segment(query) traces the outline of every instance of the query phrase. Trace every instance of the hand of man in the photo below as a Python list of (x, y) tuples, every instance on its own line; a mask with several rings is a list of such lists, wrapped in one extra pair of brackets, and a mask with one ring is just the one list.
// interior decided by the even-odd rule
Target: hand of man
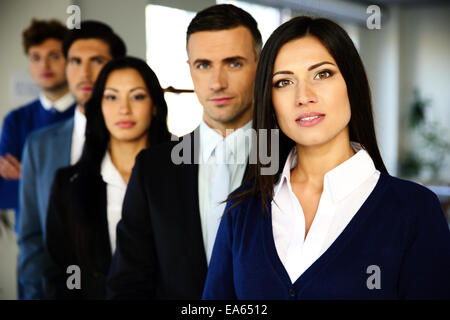
[(0, 156), (0, 176), (4, 178), (5, 179), (19, 179), (20, 177), (21, 164), (19, 160), (11, 154), (8, 153), (4, 156)]

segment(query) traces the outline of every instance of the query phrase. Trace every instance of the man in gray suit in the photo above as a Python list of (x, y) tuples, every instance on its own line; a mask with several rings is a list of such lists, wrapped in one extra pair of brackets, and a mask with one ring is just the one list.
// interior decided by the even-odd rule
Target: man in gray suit
[(70, 32), (63, 44), (63, 51), (67, 61), (66, 74), (70, 91), (76, 99), (77, 103), (74, 117), (56, 125), (35, 132), (29, 136), (24, 149), (22, 160), (22, 177), (19, 194), (19, 208), (21, 216), (19, 227), (18, 241), (19, 249), (18, 273), (19, 281), (19, 297), (23, 299), (45, 299), (45, 284), (43, 274), (43, 257), (44, 253), (46, 216), (51, 187), (55, 172), (60, 168), (76, 163), (81, 155), (84, 142), (84, 134), (86, 119), (84, 115), (84, 105), (89, 100), (95, 82), (103, 66), (112, 59), (125, 56), (126, 50), (125, 44), (113, 31), (110, 27), (100, 22), (87, 21), (80, 24), (82, 29), (75, 29)]

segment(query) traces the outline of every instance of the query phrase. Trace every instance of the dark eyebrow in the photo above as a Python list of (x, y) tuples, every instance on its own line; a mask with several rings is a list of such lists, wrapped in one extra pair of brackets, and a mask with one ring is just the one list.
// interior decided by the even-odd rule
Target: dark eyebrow
[(228, 63), (233, 62), (237, 60), (241, 60), (246, 61), (248, 60), (244, 57), (240, 56), (231, 56), (233, 57), (228, 57), (222, 60), (223, 62)]
[(204, 59), (197, 59), (192, 63), (195, 64), (210, 64), (211, 62), (210, 60)]
[(330, 64), (334, 66), (336, 66), (332, 63), (327, 61), (324, 61), (313, 65), (308, 68), (308, 71), (310, 71), (321, 66), (325, 64)]
[(291, 75), (294, 73), (290, 71), (279, 71), (275, 73), (274, 73), (272, 77), (274, 77), (275, 75), (282, 74), (286, 74)]
[[(330, 64), (334, 66), (336, 65), (330, 62), (324, 61), (313, 65), (307, 68), (309, 69), (306, 70), (310, 71), (321, 66), (325, 64)], [(275, 73), (274, 73), (272, 77), (279, 74), (286, 74), (291, 75), (294, 73), (290, 71), (286, 71), (282, 70), (283, 71), (279, 71)]]
[[(132, 89), (131, 88), (130, 93), (136, 90), (142, 89), (143, 90), (148, 91), (143, 87), (136, 87)], [(112, 88), (108, 87), (104, 89), (104, 91), (109, 90), (116, 91), (114, 92), (119, 92), (119, 90)]]
[(108, 58), (104, 56), (100, 55), (98, 55), (96, 56), (90, 57), (89, 61), (90, 60), (98, 60), (96, 59), (101, 60), (107, 60)]

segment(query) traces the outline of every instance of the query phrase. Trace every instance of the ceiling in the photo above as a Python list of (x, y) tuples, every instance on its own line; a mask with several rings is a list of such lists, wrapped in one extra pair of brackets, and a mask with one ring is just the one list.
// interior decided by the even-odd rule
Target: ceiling
[(344, 1), (350, 2), (368, 5), (375, 4), (385, 6), (393, 5), (406, 6), (421, 6), (444, 5), (450, 5), (450, 0), (346, 0)]

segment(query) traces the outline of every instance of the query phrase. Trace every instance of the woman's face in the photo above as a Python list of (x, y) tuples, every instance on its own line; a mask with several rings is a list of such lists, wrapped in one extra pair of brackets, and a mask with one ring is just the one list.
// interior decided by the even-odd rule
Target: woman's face
[(309, 36), (287, 42), (281, 47), (275, 61), (272, 82), (272, 101), (281, 131), (301, 146), (316, 146), (331, 142), (337, 139), (349, 139), (348, 132), (348, 125), (351, 116), (350, 105), (345, 81), (333, 57), (316, 37)]
[(110, 139), (122, 142), (136, 142), (142, 139), (147, 139), (151, 121), (151, 115), (156, 114), (156, 106), (153, 105), (152, 100), (145, 83), (141, 76), (135, 69), (129, 68), (112, 71), (107, 79), (102, 100), (102, 111), (106, 126), (110, 134)]

